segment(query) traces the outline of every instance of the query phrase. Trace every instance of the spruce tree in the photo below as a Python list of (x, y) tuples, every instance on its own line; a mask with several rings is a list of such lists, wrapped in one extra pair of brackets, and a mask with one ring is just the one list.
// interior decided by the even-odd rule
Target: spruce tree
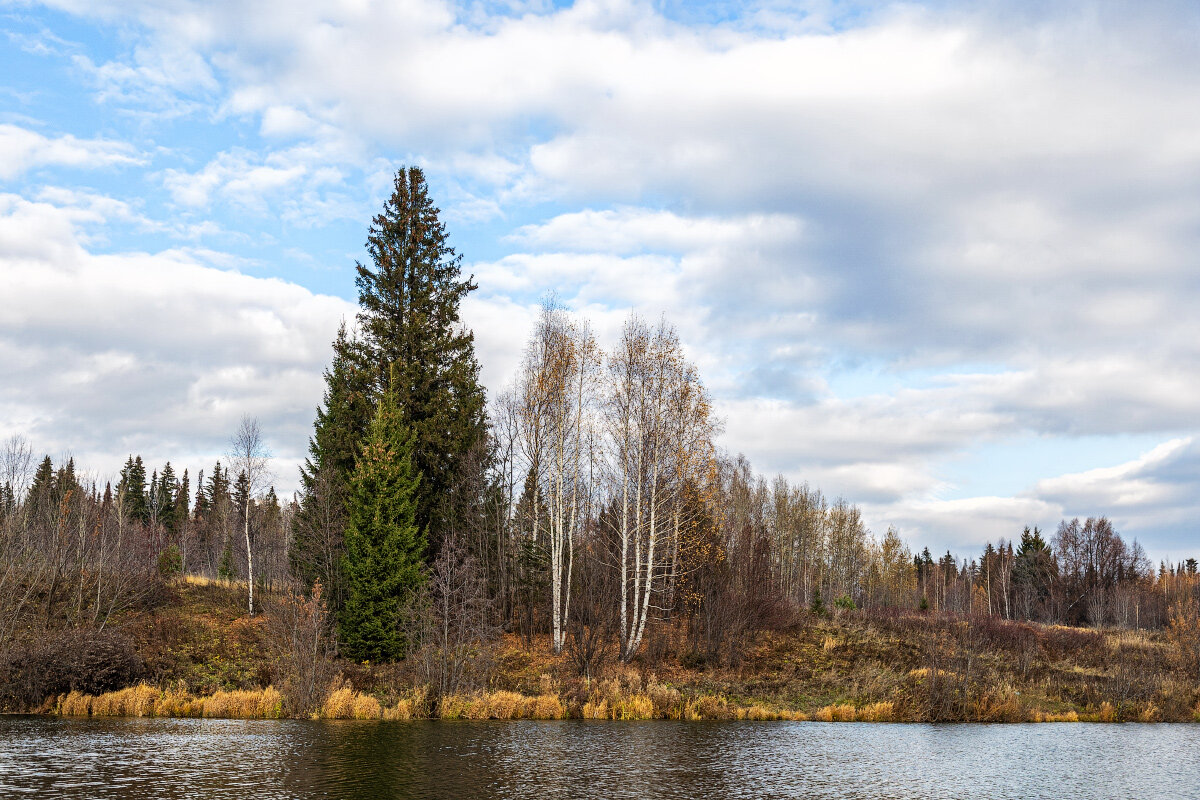
[(372, 377), (362, 366), (363, 361), (358, 342), (349, 337), (343, 323), (333, 343), (334, 355), (333, 362), (324, 374), (326, 386), (322, 407), (318, 408), (314, 428), (314, 434), (309, 443), (309, 454), (301, 471), (302, 486), (307, 494), (313, 491), (318, 472), (329, 469), (342, 486), (347, 486), (355, 465), (361, 443), (374, 412), (374, 397), (375, 385)]
[[(309, 441), (309, 455), (301, 469), (302, 499), (292, 525), (293, 536), (288, 555), (292, 572), (308, 586), (320, 582), (335, 614), (340, 610), (340, 601), (344, 595), (340, 569), (324, 555), (329, 543), (319, 534), (331, 497), (317, 497), (318, 492), (330, 494), (339, 504), (348, 494), (349, 483), (363, 438), (373, 413), (373, 383), (357, 351), (358, 343), (349, 338), (343, 323), (333, 344), (335, 358), (325, 373), (326, 389), (322, 407), (318, 408), (313, 437)], [(342, 545), (339, 532), (335, 547)]]
[(55, 483), (55, 474), (51, 458), (47, 455), (40, 464), (35, 473), (27, 495), (30, 506), (35, 509), (48, 505), (53, 502), (53, 495)]
[(400, 629), (400, 616), (403, 605), (423, 580), (423, 558), (426, 542), (425, 532), (416, 524), (417, 501), (421, 477), (414, 464), (413, 452), (415, 436), (406, 423), (391, 389), (381, 399), (351, 479), (343, 570), (347, 598), (338, 620), (344, 655), (357, 660), (390, 661), (404, 655), (404, 641)]
[(157, 519), (168, 533), (174, 533), (177, 522), (175, 511), (175, 495), (178, 488), (176, 477), (172, 465), (167, 461), (158, 477), (157, 484), (153, 493), (153, 502)]
[(117, 491), (119, 496), (123, 496), (123, 506), (128, 517), (132, 520), (144, 523), (149, 522), (150, 510), (148, 499), (146, 495), (146, 483), (145, 468), (140, 455), (128, 459), (121, 473)]
[(369, 229), (367, 247), (372, 264), (357, 264), (360, 312), (358, 316), (364, 339), (354, 353), (373, 378), (377, 398), (390, 383), (395, 369), (394, 391), (405, 422), (414, 431), (413, 460), (422, 477), (417, 500), (417, 524), (429, 534), (433, 552), (458, 516), (477, 506), (477, 498), (456, 497), (456, 490), (466, 483), (486, 439), (485, 396), (479, 381), (473, 334), (460, 323), (460, 301), (477, 286), (461, 276), (461, 257), (454, 252), (419, 167), (401, 168), (394, 179), (393, 193)]

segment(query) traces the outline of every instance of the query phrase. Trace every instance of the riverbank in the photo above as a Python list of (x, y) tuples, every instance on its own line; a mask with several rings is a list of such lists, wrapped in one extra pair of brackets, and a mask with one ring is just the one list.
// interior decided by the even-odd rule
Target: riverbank
[(835, 617), (804, 616), (791, 627), (753, 637), (736, 664), (708, 662), (687, 650), (683, 632), (666, 627), (656, 639), (672, 645), (643, 655), (630, 664), (602, 663), (592, 679), (585, 680), (567, 654), (553, 655), (545, 638), (502, 637), (493, 648), (486, 688), (435, 698), (419, 685), (407, 665), (331, 664), (334, 679), (312, 707), (301, 714), (290, 708), (272, 650), (269, 614), (246, 618), (239, 588), (200, 581), (179, 581), (158, 608), (127, 614), (117, 621), (116, 632), (129, 639), (142, 667), (135, 685), (109, 692), (67, 691), (44, 698), (37, 711), (70, 716), (142, 716), (264, 719), (297, 716), (333, 719), (719, 719), (913, 722), (930, 721), (1025, 722), (1062, 721), (1200, 721), (1200, 685), (1177, 665), (1173, 642), (1162, 632), (1102, 631), (917, 613), (875, 614), (851, 611)]

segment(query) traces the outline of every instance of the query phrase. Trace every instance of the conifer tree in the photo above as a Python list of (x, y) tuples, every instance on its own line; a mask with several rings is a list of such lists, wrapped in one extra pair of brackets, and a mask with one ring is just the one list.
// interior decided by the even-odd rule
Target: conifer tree
[(123, 506), (129, 519), (145, 523), (149, 521), (150, 511), (148, 500), (146, 496), (146, 483), (145, 468), (140, 456), (128, 458), (125, 466), (122, 470), (117, 490), (118, 494), (123, 497)]
[(370, 427), (351, 481), (343, 569), (347, 599), (340, 615), (340, 635), (345, 655), (356, 660), (389, 661), (404, 655), (404, 641), (400, 629), (400, 615), (404, 603), (422, 582), (426, 537), (416, 520), (418, 493), (421, 477), (413, 462), (414, 434), (406, 424), (393, 391), (385, 392)]
[(45, 506), (52, 502), (55, 482), (55, 474), (50, 456), (46, 455), (35, 472), (28, 493), (28, 501), (31, 507), (35, 509)]
[[(339, 505), (346, 496), (360, 446), (373, 412), (373, 383), (357, 352), (358, 343), (349, 338), (343, 323), (333, 344), (335, 358), (325, 373), (326, 388), (322, 407), (318, 408), (313, 437), (309, 441), (309, 455), (301, 469), (302, 497), (299, 511), (293, 519), (291, 544), (288, 555), (292, 572), (309, 587), (320, 581), (334, 615), (340, 610), (341, 599), (344, 595), (338, 558), (322, 557), (330, 544), (322, 528), (331, 502)], [(342, 547), (341, 531), (337, 531), (333, 547)]]
[(174, 533), (177, 522), (175, 504), (175, 495), (178, 488), (175, 474), (169, 460), (164, 466), (158, 477), (153, 495), (154, 499), (153, 503), (157, 519), (168, 533)]
[(306, 493), (312, 493), (318, 472), (329, 469), (343, 487), (348, 485), (362, 440), (374, 411), (374, 383), (370, 375), (363, 367), (359, 343), (349, 337), (343, 322), (333, 343), (334, 359), (324, 374), (326, 386), (322, 407), (318, 407), (314, 428), (314, 434), (309, 443), (309, 454), (301, 471), (302, 484)]
[(370, 227), (367, 245), (372, 265), (357, 264), (363, 354), (372, 368), (377, 390), (381, 394), (395, 369), (394, 391), (405, 421), (414, 433), (413, 459), (422, 479), (418, 495), (417, 522), (429, 534), (434, 552), (459, 515), (475, 506), (474, 499), (455, 497), (456, 488), (468, 482), (463, 474), (479, 465), (472, 463), (486, 437), (485, 400), (474, 350), (473, 334), (460, 323), (460, 301), (477, 286), (461, 276), (461, 258), (450, 245), (439, 209), (434, 206), (422, 170), (411, 166), (396, 173), (393, 193)]
[(306, 487), (311, 486), (317, 469), (329, 467), (345, 475), (377, 402), (395, 375), (394, 390), (403, 419), (414, 435), (413, 461), (422, 478), (417, 499), (417, 521), (435, 547), (459, 516), (478, 512), (478, 498), (460, 497), (462, 487), (475, 485), (470, 472), (479, 469), (486, 438), (485, 399), (474, 351), (473, 334), (462, 325), (458, 309), (463, 298), (477, 286), (461, 276), (461, 260), (452, 247), (419, 167), (400, 169), (394, 180), (393, 193), (369, 229), (367, 247), (371, 264), (357, 264), (356, 284), (359, 290), (361, 341), (349, 339), (343, 329), (335, 342), (335, 362), (326, 374), (327, 390), (324, 409), (319, 410), (304, 477)]

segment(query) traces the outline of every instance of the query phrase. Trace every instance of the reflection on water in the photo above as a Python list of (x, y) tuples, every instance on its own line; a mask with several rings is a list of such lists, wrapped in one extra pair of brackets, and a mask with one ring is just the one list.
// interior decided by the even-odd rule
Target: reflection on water
[(1167, 798), (1200, 797), (1200, 725), (909, 725), (796, 723), (548, 722), (434, 722), (408, 723), (180, 720), (71, 720), (29, 717), (0, 718), (0, 797), (159, 798), (305, 798), (328, 797), (431, 798), (723, 798)]

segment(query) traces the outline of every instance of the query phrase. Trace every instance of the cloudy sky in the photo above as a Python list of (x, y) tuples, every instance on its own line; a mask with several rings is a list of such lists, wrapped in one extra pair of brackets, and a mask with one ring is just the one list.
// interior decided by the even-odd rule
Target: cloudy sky
[(354, 310), (353, 267), (397, 166), (423, 165), (455, 244), (480, 286), (466, 305), (490, 392), (507, 382), (540, 299), (551, 290), (609, 339), (631, 309), (672, 320), (718, 401), (727, 450), (746, 453), (760, 471), (807, 481), (861, 505), (876, 532), (893, 523), (913, 545), (964, 552), (1033, 523), (1051, 529), (1064, 517), (1106, 514), (1159, 559), (1200, 550), (1200, 13), (1194, 3), (898, 3), (550, 2), (63, 0), (0, 3), (0, 437), (18, 433), (57, 459), (68, 452), (103, 479), (131, 453), (197, 468), (219, 456), (242, 414), (259, 416), (275, 453), (278, 485), (293, 489), (335, 330)]

